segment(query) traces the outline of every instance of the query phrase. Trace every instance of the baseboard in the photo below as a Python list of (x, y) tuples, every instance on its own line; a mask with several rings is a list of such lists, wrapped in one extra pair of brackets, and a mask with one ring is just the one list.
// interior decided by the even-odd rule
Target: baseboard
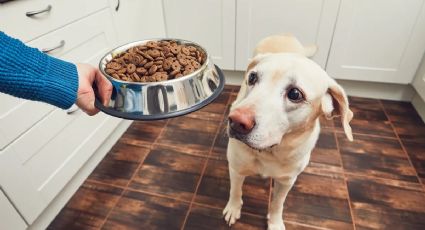
[[(348, 95), (352, 96), (382, 99), (402, 101), (411, 101), (415, 93), (414, 89), (409, 85), (404, 85), (384, 83), (367, 82), (344, 80), (336, 80), (344, 88)], [(243, 82), (244, 72), (242, 71), (231, 71), (225, 70), (224, 73), (226, 80), (226, 84), (233, 85), (239, 85)]]
[(425, 102), (417, 93), (413, 98), (411, 103), (415, 108), (418, 113), (424, 122), (425, 122)]
[(88, 161), (84, 165), (79, 171), (64, 188), (60, 193), (49, 205), (43, 212), (28, 229), (31, 230), (39, 230), (46, 229), (51, 222), (65, 205), (68, 201), (78, 189), (80, 186), (90, 174), (109, 151), (112, 147), (127, 129), (131, 125), (132, 121), (123, 120), (114, 130), (111, 134), (96, 151)]
[(415, 91), (411, 85), (393, 84), (387, 83), (365, 82), (360, 81), (340, 80), (336, 80), (346, 91), (347, 95), (361, 97), (365, 97), (370, 98), (391, 100), (402, 101), (411, 101), (415, 93)]

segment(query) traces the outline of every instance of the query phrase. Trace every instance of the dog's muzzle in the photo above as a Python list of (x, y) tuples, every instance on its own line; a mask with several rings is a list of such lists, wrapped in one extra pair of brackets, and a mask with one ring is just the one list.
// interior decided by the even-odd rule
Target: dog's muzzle
[(253, 130), (256, 124), (254, 114), (251, 109), (245, 108), (240, 108), (233, 110), (229, 115), (228, 119), (229, 121), (229, 125), (230, 129), (234, 134), (247, 135)]

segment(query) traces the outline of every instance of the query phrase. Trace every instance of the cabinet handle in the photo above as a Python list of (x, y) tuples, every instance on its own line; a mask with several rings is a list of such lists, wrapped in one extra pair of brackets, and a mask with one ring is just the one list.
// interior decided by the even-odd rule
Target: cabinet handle
[(79, 107), (74, 104), (71, 108), (66, 111), (67, 114), (70, 115), (74, 113), (80, 109)]
[(120, 0), (118, 0), (117, 3), (116, 7), (115, 8), (116, 11), (118, 11), (120, 6)]
[(54, 47), (49, 48), (45, 48), (41, 50), (43, 53), (50, 53), (55, 50), (56, 50), (65, 46), (65, 41), (63, 40), (61, 40), (59, 45), (58, 45)]
[(41, 10), (33, 11), (26, 12), (26, 16), (28, 17), (32, 17), (37, 15), (40, 14), (44, 13), (49, 12), (51, 11), (52, 7), (51, 5), (48, 5), (47, 8)]

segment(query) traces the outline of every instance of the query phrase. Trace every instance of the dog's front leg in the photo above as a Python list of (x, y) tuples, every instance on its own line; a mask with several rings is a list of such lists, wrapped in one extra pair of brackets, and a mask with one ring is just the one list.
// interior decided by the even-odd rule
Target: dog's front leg
[(239, 220), (241, 213), (241, 208), (243, 203), (242, 200), (242, 188), (245, 177), (233, 169), (232, 169), (229, 164), (230, 186), (230, 193), (228, 202), (226, 206), (223, 211), (223, 215), (226, 221), (229, 225), (229, 226), (235, 223), (238, 218)]
[(295, 181), (295, 179), (291, 180), (275, 180), (274, 183), (273, 193), (272, 200), (269, 210), (268, 219), (268, 230), (285, 230), (285, 226), (283, 220), (282, 213), (283, 215), (283, 205), (287, 195), (289, 191), (293, 185)]

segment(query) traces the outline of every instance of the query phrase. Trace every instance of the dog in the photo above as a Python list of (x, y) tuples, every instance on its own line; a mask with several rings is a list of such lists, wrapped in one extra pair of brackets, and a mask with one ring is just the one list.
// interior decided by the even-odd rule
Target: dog
[(345, 133), (349, 141), (353, 140), (352, 132), (349, 123), (353, 117), (346, 94), (341, 86), (333, 79), (317, 64), (309, 58), (317, 51), (316, 45), (304, 46), (292, 35), (274, 35), (266, 38), (259, 42), (255, 48), (254, 55), (247, 68), (244, 79), (236, 99), (232, 104), (229, 112), (227, 130), (229, 137), (227, 155), (230, 180), (230, 193), (228, 202), (223, 211), (224, 220), (231, 226), (240, 217), (242, 205), (242, 186), (246, 176), (257, 174), (274, 179), (274, 185), (271, 204), (268, 211), (268, 230), (281, 230), (285, 228), (282, 216), (285, 198), (299, 175), (306, 167), (310, 158), (310, 154), (316, 143), (320, 132), (319, 117), (323, 115), (328, 119), (339, 116)]

